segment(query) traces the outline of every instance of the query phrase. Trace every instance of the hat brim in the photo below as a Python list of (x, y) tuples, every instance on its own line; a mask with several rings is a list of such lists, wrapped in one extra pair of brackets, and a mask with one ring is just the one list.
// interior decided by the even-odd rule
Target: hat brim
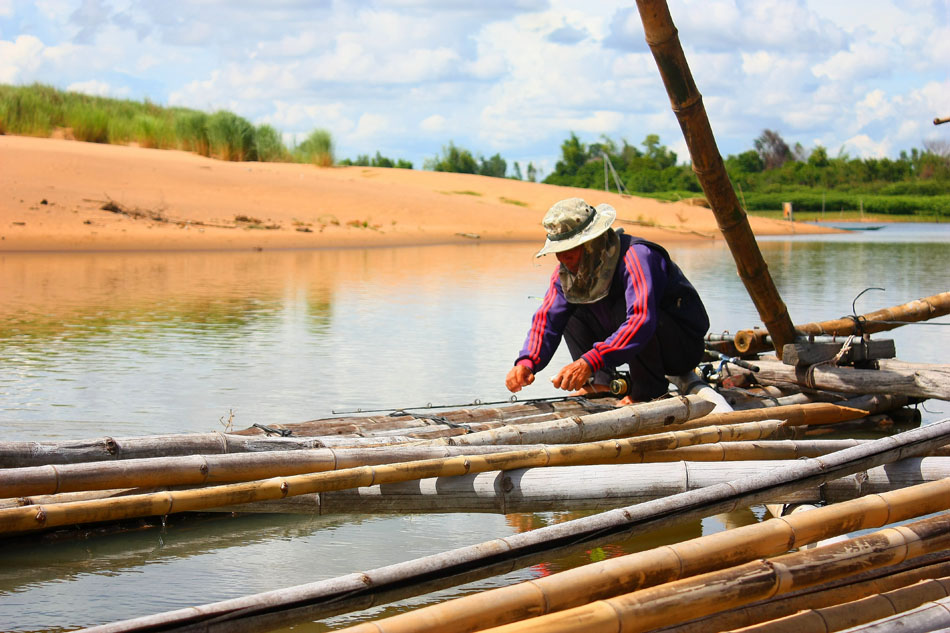
[(602, 203), (595, 207), (595, 216), (592, 222), (580, 233), (568, 239), (556, 241), (547, 239), (543, 247), (536, 253), (535, 257), (540, 257), (547, 254), (567, 251), (602, 234), (608, 230), (616, 218), (616, 211), (610, 204)]

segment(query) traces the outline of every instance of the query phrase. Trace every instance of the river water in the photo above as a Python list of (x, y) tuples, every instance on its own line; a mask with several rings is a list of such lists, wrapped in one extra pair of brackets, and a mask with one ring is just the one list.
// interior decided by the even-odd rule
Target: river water
[[(219, 430), (326, 417), (341, 410), (458, 405), (509, 398), (502, 383), (543, 294), (554, 260), (532, 258), (536, 245), (471, 244), (419, 248), (221, 253), (124, 253), (0, 254), (0, 428), (3, 440), (49, 440)], [(165, 527), (37, 545), (0, 546), (0, 631), (65, 630), (304, 583), (413, 558), (572, 518), (567, 512), (507, 516), (458, 514), (339, 517), (259, 516), (172, 521)], [(871, 311), (949, 290), (950, 224), (893, 224), (874, 231), (759, 241), (793, 321), (800, 323)], [(714, 331), (732, 331), (761, 324), (722, 242), (668, 243), (669, 250), (703, 295)], [(762, 511), (755, 509), (702, 521), (440, 593), (439, 598), (534, 577), (583, 562), (720, 530), (724, 524), (757, 521)], [(950, 343), (950, 326), (912, 325), (890, 332), (902, 360), (945, 364)], [(565, 348), (522, 398), (559, 395), (547, 380), (568, 358)], [(924, 421), (950, 416), (946, 402), (925, 402)], [(356, 621), (357, 615), (295, 628), (318, 631)], [(424, 604), (436, 598), (425, 596), (409, 603)]]

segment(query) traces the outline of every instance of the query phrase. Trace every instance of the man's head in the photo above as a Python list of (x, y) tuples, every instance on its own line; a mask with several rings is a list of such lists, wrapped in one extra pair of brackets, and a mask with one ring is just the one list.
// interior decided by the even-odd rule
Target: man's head
[(536, 258), (549, 253), (559, 253), (570, 251), (602, 234), (608, 230), (616, 217), (616, 212), (613, 207), (607, 204), (601, 204), (594, 208), (579, 198), (569, 198), (555, 203), (544, 216), (542, 224), (547, 234), (546, 244), (536, 255)]

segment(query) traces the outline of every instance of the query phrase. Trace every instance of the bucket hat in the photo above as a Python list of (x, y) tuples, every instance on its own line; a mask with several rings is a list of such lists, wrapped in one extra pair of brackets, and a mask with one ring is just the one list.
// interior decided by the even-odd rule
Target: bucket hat
[(616, 218), (616, 211), (611, 205), (603, 203), (593, 207), (580, 198), (569, 198), (556, 203), (547, 211), (541, 223), (547, 234), (546, 242), (535, 257), (540, 257), (546, 254), (567, 251), (606, 232)]

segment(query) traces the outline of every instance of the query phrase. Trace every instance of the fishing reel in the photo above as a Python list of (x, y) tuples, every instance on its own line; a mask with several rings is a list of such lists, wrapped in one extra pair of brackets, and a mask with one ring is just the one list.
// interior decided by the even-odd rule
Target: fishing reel
[(609, 392), (614, 396), (618, 398), (622, 398), (628, 394), (632, 385), (631, 375), (629, 371), (618, 370), (614, 369), (612, 379), (609, 384)]

